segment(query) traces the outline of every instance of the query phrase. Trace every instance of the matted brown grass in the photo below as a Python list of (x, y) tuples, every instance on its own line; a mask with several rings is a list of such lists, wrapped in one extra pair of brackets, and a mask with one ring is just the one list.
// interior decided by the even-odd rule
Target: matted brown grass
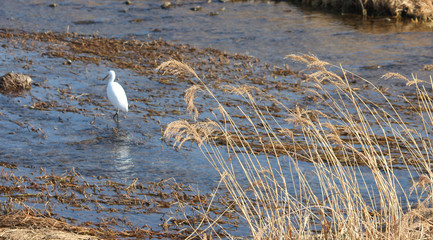
[(94, 240), (99, 238), (93, 236), (77, 234), (67, 232), (58, 230), (54, 230), (50, 228), (44, 229), (17, 228), (2, 228), (0, 231), (0, 238), (4, 240), (27, 240), (40, 239), (63, 240)]
[(101, 235), (101, 231), (89, 228), (73, 226), (65, 222), (60, 221), (53, 218), (34, 216), (34, 212), (28, 210), (26, 211), (20, 211), (10, 214), (0, 216), (0, 239), (16, 240), (39, 239), (73, 239), (71, 240), (87, 239), (91, 240), (96, 239), (101, 239), (95, 235)]
[(302, 2), (302, 4), (318, 8), (325, 8), (333, 11), (346, 13), (347, 12), (355, 12), (364, 15), (379, 15), (383, 16), (389, 15), (397, 17), (406, 17), (430, 21), (433, 20), (433, 2), (430, 0), (394, 0), (396, 1), (388, 0), (295, 0), (298, 2)]
[(32, 79), (28, 76), (23, 74), (11, 72), (0, 77), (0, 91), (7, 92), (15, 92), (25, 90), (27, 90), (31, 88)]

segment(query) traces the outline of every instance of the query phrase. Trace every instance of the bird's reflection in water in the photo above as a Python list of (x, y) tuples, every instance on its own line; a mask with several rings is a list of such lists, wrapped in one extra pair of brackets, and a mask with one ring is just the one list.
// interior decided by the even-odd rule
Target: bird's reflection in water
[(112, 136), (113, 142), (112, 147), (110, 152), (112, 157), (114, 161), (113, 165), (115, 169), (116, 170), (120, 172), (125, 173), (129, 172), (128, 170), (132, 169), (134, 167), (134, 163), (130, 154), (130, 135), (126, 132), (125, 132), (120, 129), (118, 129), (118, 131)]

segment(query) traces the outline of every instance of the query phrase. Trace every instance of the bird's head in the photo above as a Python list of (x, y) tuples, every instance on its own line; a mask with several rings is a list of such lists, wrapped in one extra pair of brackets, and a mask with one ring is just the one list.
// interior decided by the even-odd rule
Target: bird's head
[(113, 70), (109, 70), (109, 71), (106, 77), (105, 76), (103, 80), (109, 79), (108, 80), (108, 82), (113, 82), (115, 79), (115, 72)]

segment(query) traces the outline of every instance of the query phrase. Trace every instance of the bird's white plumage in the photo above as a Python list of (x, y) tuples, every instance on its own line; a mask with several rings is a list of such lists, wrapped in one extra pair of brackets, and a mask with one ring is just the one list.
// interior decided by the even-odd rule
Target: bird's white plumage
[(128, 112), (128, 103), (127, 98), (125, 92), (123, 88), (119, 83), (115, 82), (114, 83), (115, 77), (115, 73), (112, 69), (109, 72), (109, 78), (107, 86), (107, 94), (108, 98), (113, 105), (115, 106), (117, 111), (122, 110), (120, 111)]

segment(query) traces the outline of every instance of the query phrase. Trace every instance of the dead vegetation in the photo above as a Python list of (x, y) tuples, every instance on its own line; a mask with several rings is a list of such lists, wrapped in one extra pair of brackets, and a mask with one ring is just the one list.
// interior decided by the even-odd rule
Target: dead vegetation
[[(177, 120), (168, 125), (164, 135), (166, 140), (179, 147), (189, 140), (197, 143), (204, 156), (220, 174), (222, 181), (229, 192), (238, 215), (246, 221), (254, 239), (389, 239), (393, 238), (428, 239), (433, 237), (433, 217), (431, 157), (432, 111), (431, 82), (418, 79), (408, 79), (398, 74), (388, 74), (384, 77), (406, 79), (408, 87), (413, 87), (417, 95), (403, 97), (405, 103), (412, 102), (411, 107), (405, 112), (400, 111), (400, 102), (390, 94), (382, 91), (366, 80), (360, 78), (368, 86), (363, 89), (352, 87), (349, 78), (352, 74), (340, 67), (324, 62), (313, 56), (289, 55), (291, 59), (305, 63), (303, 85), (318, 101), (317, 105), (310, 105), (308, 109), (298, 106), (290, 108), (260, 89), (252, 86), (227, 86), (223, 102), (218, 97), (220, 88), (210, 89), (195, 73), (195, 84), (200, 85), (206, 95), (214, 100), (214, 106), (209, 118), (193, 117), (194, 124), (184, 120)], [(183, 63), (161, 64), (160, 70), (171, 73), (182, 74), (184, 67), (173, 70)], [(410, 189), (400, 183), (396, 173), (404, 170), (412, 179), (413, 185)], [(201, 135), (203, 123), (213, 122), (213, 131)], [(300, 161), (310, 161), (313, 171), (308, 171), (301, 166)], [(245, 100), (233, 107), (227, 99), (239, 99)], [(195, 106), (194, 99), (189, 93), (186, 101), (189, 106)], [(247, 178), (248, 186), (243, 185), (238, 178)], [(418, 116), (418, 121), (412, 122), (408, 121), (413, 115)], [(181, 123), (189, 127), (173, 128)], [(269, 108), (268, 103), (278, 107)], [(320, 192), (314, 186), (320, 185)], [(199, 109), (200, 115), (206, 113)]]
[(349, 1), (335, 0), (295, 0), (300, 3), (317, 8), (325, 8), (334, 11), (343, 13), (352, 12), (358, 13), (364, 15), (376, 15), (383, 16), (389, 15), (397, 17), (405, 17), (429, 21), (433, 20), (433, 3), (429, 0), (399, 0), (395, 1), (387, 0), (353, 0)]
[[(137, 179), (127, 184), (104, 179), (88, 181), (74, 171), (68, 172), (62, 175), (47, 174), (42, 170), (36, 177), (20, 176), (14, 171), (4, 167), (0, 177), (1, 185), (0, 192), (4, 200), (0, 205), (1, 214), (0, 219), (0, 236), (6, 239), (24, 239), (28, 236), (41, 239), (46, 236), (52, 239), (108, 239), (131, 238), (157, 238), (184, 239), (190, 235), (195, 229), (199, 228), (201, 233), (210, 236), (218, 236), (222, 237), (228, 234), (220, 229), (232, 227), (239, 220), (237, 216), (229, 216), (224, 213), (227, 202), (227, 197), (219, 194), (199, 194), (190, 187), (176, 182), (170, 178), (159, 182), (139, 183)], [(134, 223), (121, 216), (125, 214), (140, 215), (144, 217), (149, 214), (158, 219), (159, 223), (152, 226), (146, 224)], [(76, 219), (64, 216), (61, 211), (71, 211), (79, 212), (84, 216), (90, 211), (97, 214), (97, 219), (88, 218)], [(43, 208), (29, 207), (42, 204)], [(202, 222), (205, 217), (207, 222)]]
[(46, 216), (42, 217), (34, 216), (36, 211), (28, 209), (0, 216), (0, 238), (7, 240), (43, 239), (74, 239), (72, 240), (87, 239), (92, 240), (101, 238), (95, 236), (98, 235), (98, 231), (94, 229), (83, 227), (79, 227), (71, 225), (63, 221), (60, 221)]
[(52, 228), (42, 229), (32, 229), (28, 227), (26, 228), (10, 228), (0, 229), (0, 237), (5, 240), (18, 240), (41, 239), (64, 240), (94, 240), (99, 238), (93, 236), (80, 234), (76, 234), (67, 232), (60, 230), (53, 230)]
[(0, 90), (4, 92), (18, 92), (23, 90), (27, 90), (31, 88), (32, 79), (28, 76), (23, 74), (11, 72), (0, 77)]

